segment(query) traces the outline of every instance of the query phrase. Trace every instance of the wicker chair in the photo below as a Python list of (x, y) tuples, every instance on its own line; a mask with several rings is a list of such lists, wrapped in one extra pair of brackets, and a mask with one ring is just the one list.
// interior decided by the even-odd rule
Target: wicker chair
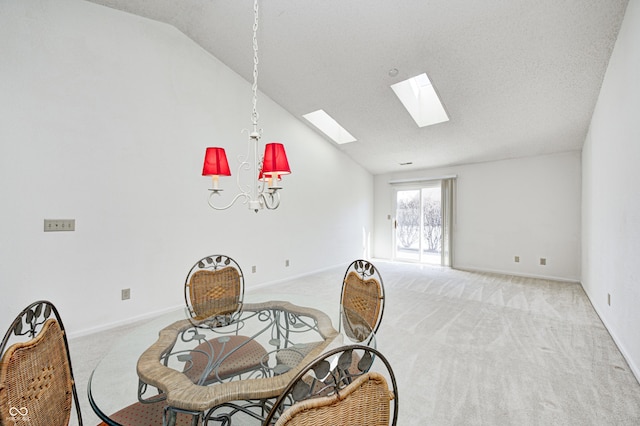
[(199, 321), (206, 320), (212, 327), (231, 324), (241, 312), (244, 293), (244, 278), (241, 268), (232, 258), (222, 255), (206, 256), (197, 262), (190, 270), (185, 281), (184, 290), (185, 302), (192, 318)]
[(26, 424), (34, 426), (69, 425), (72, 410), (76, 412), (78, 424), (82, 426), (82, 418), (75, 385), (65, 330), (57, 310), (54, 305), (47, 301), (37, 301), (26, 307), (15, 319), (6, 333), (0, 345), (0, 425)]
[[(378, 350), (362, 345), (352, 345), (338, 348), (328, 352), (315, 359), (296, 376), (276, 401), (262, 425), (291, 426), (330, 425), (356, 425), (381, 426), (396, 425), (398, 414), (398, 392), (396, 380), (392, 369), (387, 359)], [(357, 368), (353, 368), (353, 363), (357, 359)], [(374, 366), (375, 360), (380, 361)]]
[[(240, 267), (232, 258), (224, 255), (213, 255), (201, 259), (192, 267), (187, 276), (184, 288), (185, 300), (189, 314), (200, 326), (213, 329), (235, 323), (241, 313), (244, 293), (244, 276)], [(236, 334), (227, 334), (222, 338), (214, 338), (203, 342), (192, 351), (191, 360), (185, 367), (185, 374), (196, 383), (204, 385), (258, 370), (262, 367), (262, 363), (268, 356), (264, 347), (249, 337)], [(207, 365), (212, 354), (218, 359), (224, 359), (220, 365), (206, 377), (202, 377), (203, 370)], [(230, 348), (239, 348), (232, 353), (228, 353)]]
[[(382, 278), (377, 268), (371, 263), (365, 260), (355, 260), (348, 266), (343, 279), (340, 302), (340, 309), (339, 330), (344, 333), (351, 342), (370, 344), (381, 323), (384, 307), (385, 296)], [(281, 351), (276, 356), (278, 363), (292, 367), (296, 365), (313, 349), (321, 342), (312, 342), (305, 345), (299, 345), (295, 351)]]
[(372, 263), (360, 259), (351, 263), (347, 269), (344, 276), (340, 303), (341, 311), (339, 328), (354, 342), (360, 343), (370, 338), (371, 334), (377, 332), (381, 322), (384, 310), (385, 294), (382, 278), (378, 270)]

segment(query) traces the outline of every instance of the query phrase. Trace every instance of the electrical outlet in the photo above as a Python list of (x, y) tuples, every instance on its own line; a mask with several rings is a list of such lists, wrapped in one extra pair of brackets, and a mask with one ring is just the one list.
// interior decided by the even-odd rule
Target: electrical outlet
[(285, 262), (285, 267), (289, 267), (290, 263), (289, 259), (286, 259)]
[(130, 299), (130, 289), (128, 288), (126, 289), (122, 289), (121, 292), (121, 300), (126, 300)]
[(252, 273), (256, 273), (256, 267), (254, 264), (252, 267)]
[(44, 232), (63, 231), (75, 231), (75, 219), (44, 219)]
[(540, 258), (540, 265), (544, 265), (542, 266), (546, 265), (546, 258)]
[(514, 262), (519, 263), (520, 261), (520, 256), (515, 256), (514, 258)]

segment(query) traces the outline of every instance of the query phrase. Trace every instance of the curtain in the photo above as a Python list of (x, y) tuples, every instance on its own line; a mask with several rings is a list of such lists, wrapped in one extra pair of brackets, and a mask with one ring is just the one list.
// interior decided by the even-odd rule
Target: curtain
[(453, 243), (455, 199), (456, 178), (441, 179), (441, 203), (442, 225), (442, 238), (441, 265), (446, 266), (453, 267), (454, 251)]

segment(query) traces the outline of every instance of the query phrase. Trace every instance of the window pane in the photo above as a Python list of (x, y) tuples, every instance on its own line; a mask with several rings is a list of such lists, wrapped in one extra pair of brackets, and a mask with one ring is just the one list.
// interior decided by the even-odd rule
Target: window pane
[(397, 191), (396, 209), (396, 256), (398, 259), (419, 261), (420, 229), (420, 190), (405, 190), (401, 191)]
[(442, 235), (441, 193), (440, 187), (422, 188), (422, 191), (422, 250), (422, 262), (433, 264), (441, 264)]

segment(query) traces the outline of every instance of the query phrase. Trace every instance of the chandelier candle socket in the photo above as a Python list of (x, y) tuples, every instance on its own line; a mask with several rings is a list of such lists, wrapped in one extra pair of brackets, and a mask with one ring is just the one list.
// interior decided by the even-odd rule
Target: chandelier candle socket
[[(283, 188), (278, 185), (282, 175), (290, 174), (291, 172), (284, 147), (281, 143), (274, 142), (266, 144), (262, 162), (258, 158), (258, 145), (262, 130), (258, 128), (257, 96), (258, 58), (257, 32), (258, 28), (258, 0), (254, 0), (253, 49), (254, 57), (252, 93), (253, 92), (252, 130), (249, 134), (248, 151), (246, 156), (239, 157), (237, 184), (240, 192), (226, 206), (218, 206), (214, 204), (213, 196), (219, 196), (222, 190), (219, 186), (219, 176), (231, 176), (225, 150), (219, 147), (208, 147), (206, 151), (202, 176), (212, 176), (212, 187), (208, 205), (217, 210), (224, 210), (229, 208), (237, 201), (241, 199), (252, 210), (256, 212), (262, 208), (277, 209), (280, 203), (280, 195), (278, 191)], [(250, 185), (242, 184), (240, 178), (242, 170), (252, 172)]]

